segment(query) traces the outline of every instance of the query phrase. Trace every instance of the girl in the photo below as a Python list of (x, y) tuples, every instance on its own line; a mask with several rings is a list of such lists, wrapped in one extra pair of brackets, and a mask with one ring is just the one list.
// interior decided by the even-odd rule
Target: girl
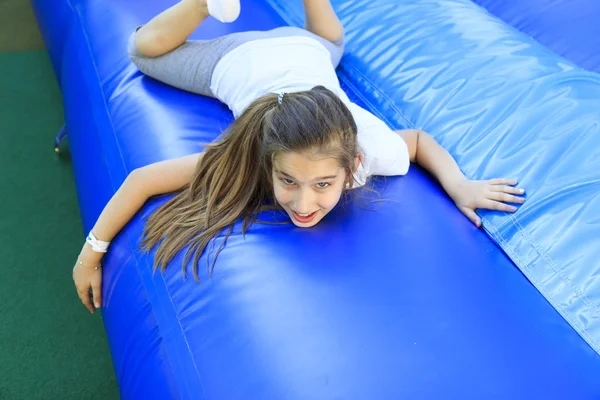
[(163, 269), (182, 248), (189, 246), (183, 266), (194, 256), (194, 267), (210, 240), (226, 229), (225, 242), (236, 220), (243, 219), (244, 232), (268, 204), (274, 204), (285, 212), (297, 227), (313, 227), (337, 205), (343, 191), (363, 186), (371, 175), (405, 175), (411, 162), (416, 162), (436, 178), (461, 211), (478, 227), (482, 223), (474, 210), (482, 208), (514, 212), (516, 208), (505, 203), (523, 203), (523, 189), (515, 189), (516, 181), (504, 179), (473, 181), (466, 179), (451, 156), (426, 133), (419, 130), (392, 131), (378, 118), (349, 100), (340, 87), (335, 71), (343, 52), (343, 29), (328, 0), (303, 0), (306, 17), (306, 29), (287, 27), (266, 31), (237, 33), (206, 41), (185, 41), (209, 14), (223, 22), (235, 21), (240, 11), (239, 0), (182, 0), (133, 33), (129, 43), (129, 56), (143, 73), (178, 88), (217, 98), (229, 106), (236, 119), (220, 140), (208, 146), (204, 152), (149, 165), (132, 171), (105, 208), (88, 236), (74, 268), (73, 276), (81, 301), (92, 312), (101, 305), (101, 259), (111, 240), (151, 196), (175, 192), (179, 193), (156, 211), (147, 221), (142, 246), (147, 251), (157, 246), (155, 265)]

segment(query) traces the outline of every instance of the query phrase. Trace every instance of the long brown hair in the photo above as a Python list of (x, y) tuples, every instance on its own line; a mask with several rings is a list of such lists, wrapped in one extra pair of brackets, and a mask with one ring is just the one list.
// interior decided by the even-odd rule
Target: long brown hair
[(211, 274), (216, 258), (230, 235), (237, 220), (243, 217), (242, 234), (257, 220), (258, 214), (268, 208), (268, 204), (273, 202), (272, 164), (275, 156), (280, 153), (312, 150), (335, 158), (344, 169), (351, 185), (358, 150), (356, 125), (349, 109), (333, 92), (321, 86), (306, 91), (286, 94), (282, 97), (275, 94), (268, 94), (254, 101), (214, 144), (208, 144), (197, 165), (194, 177), (178, 194), (158, 209), (147, 220), (141, 246), (146, 252), (158, 245), (153, 268), (165, 270), (168, 264), (182, 248), (189, 246), (183, 262), (183, 274), (186, 275), (186, 266), (192, 256), (194, 276), (198, 282), (197, 263), (210, 241), (226, 229), (226, 234), (209, 268)]

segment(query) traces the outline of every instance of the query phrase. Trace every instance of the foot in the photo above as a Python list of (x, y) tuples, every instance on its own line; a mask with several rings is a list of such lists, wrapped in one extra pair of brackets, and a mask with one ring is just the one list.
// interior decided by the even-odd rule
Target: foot
[(211, 16), (220, 21), (225, 23), (229, 23), (235, 21), (238, 17), (240, 13), (240, 0), (205, 0), (208, 12)]

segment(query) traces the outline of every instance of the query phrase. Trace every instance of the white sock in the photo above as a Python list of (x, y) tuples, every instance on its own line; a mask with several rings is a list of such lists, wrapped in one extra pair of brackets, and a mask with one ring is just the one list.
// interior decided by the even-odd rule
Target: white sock
[(227, 23), (235, 21), (238, 17), (240, 13), (240, 0), (207, 0), (207, 4), (208, 10), (210, 15), (216, 19), (222, 22)]

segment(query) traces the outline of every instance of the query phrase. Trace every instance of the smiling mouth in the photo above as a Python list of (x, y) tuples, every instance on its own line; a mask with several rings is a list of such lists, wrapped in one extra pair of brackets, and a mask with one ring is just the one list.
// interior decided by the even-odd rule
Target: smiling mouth
[(313, 220), (316, 215), (317, 211), (314, 212), (309, 214), (300, 214), (292, 210), (293, 217), (299, 222), (302, 223), (307, 223)]

